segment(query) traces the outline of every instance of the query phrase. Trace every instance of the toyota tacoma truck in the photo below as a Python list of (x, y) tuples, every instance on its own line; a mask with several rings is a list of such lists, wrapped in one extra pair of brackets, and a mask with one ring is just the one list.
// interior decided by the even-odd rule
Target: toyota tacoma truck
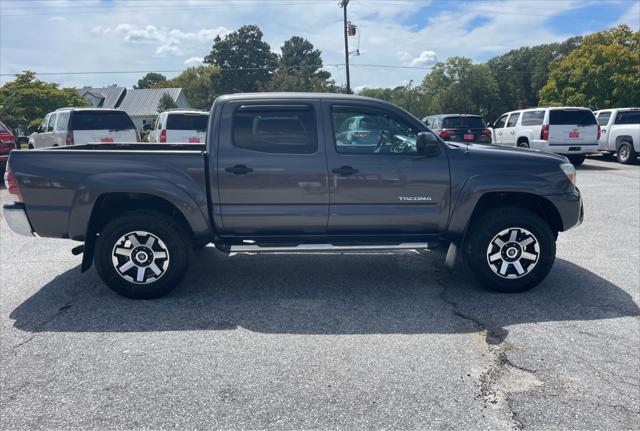
[(81, 270), (86, 271), (93, 263), (103, 281), (116, 292), (130, 298), (156, 298), (175, 288), (186, 273), (193, 249), (212, 243), (224, 253), (291, 252), (424, 249), (448, 246), (445, 263), (451, 269), (460, 254), (483, 284), (501, 292), (520, 292), (531, 288), (543, 280), (554, 264), (557, 234), (581, 223), (583, 216), (581, 195), (575, 184), (575, 168), (562, 156), (530, 150), (441, 141), (424, 123), (392, 104), (364, 97), (332, 94), (263, 93), (226, 95), (216, 99), (210, 111), (206, 144), (90, 144), (11, 152), (5, 182), (15, 202), (4, 205), (4, 216), (12, 230), (20, 234), (69, 239), (82, 242), (71, 251), (83, 255)]

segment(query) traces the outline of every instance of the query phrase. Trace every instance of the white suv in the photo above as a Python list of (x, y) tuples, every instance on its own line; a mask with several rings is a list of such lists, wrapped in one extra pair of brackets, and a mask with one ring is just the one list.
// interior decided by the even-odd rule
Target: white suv
[(30, 127), (28, 131), (34, 131), (30, 135), (28, 141), (28, 149), (83, 144), (94, 142), (100, 143), (125, 142), (140, 142), (139, 133), (131, 119), (126, 112), (112, 109), (82, 108), (62, 108), (46, 115), (39, 127)]
[(149, 142), (172, 143), (205, 143), (209, 116), (209, 112), (194, 110), (171, 110), (160, 113), (156, 121), (153, 130), (151, 130), (148, 138)]
[(587, 108), (577, 107), (554, 107), (552, 108), (535, 108), (515, 111), (504, 114), (494, 122), (488, 125), (492, 130), (492, 142), (495, 144), (535, 149), (565, 155), (575, 166), (583, 163), (586, 155), (598, 152), (598, 140), (600, 136), (600, 130), (593, 112)]
[(601, 137), (599, 141), (599, 147), (600, 151), (610, 154), (616, 153), (618, 162), (625, 164), (630, 164), (637, 160), (638, 154), (640, 151), (640, 108), (620, 108), (616, 109), (599, 110), (595, 112), (599, 126), (601, 127)]

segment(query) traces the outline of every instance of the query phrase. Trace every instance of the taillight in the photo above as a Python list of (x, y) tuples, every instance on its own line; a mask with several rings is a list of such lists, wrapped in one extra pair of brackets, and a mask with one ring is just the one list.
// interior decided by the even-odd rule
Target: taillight
[(541, 129), (540, 138), (542, 140), (548, 140), (549, 138), (549, 125), (543, 125)]
[(452, 135), (452, 133), (450, 131), (446, 130), (441, 130), (439, 133), (439, 137), (443, 139), (447, 139), (451, 137)]
[(18, 202), (23, 202), (23, 198), (19, 188), (16, 180), (11, 169), (10, 165), (7, 166), (4, 176), (5, 187), (7, 188), (9, 194), (12, 194), (16, 196)]
[(490, 129), (484, 129), (481, 133), (483, 136), (491, 138), (492, 137), (492, 133)]
[(598, 125), (597, 132), (597, 139), (599, 140), (601, 139), (601, 135), (602, 133), (600, 125)]
[(162, 129), (160, 133), (159, 140), (161, 143), (165, 143), (167, 142), (166, 137), (166, 129)]
[(68, 146), (70, 145), (74, 145), (73, 131), (68, 131), (66, 137), (66, 145)]
[(141, 142), (141, 135), (139, 130), (137, 129), (135, 129), (136, 135), (136, 142)]

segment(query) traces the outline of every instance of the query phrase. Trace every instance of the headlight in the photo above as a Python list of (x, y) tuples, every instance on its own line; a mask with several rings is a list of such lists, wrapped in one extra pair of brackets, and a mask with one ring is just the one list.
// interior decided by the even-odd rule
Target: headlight
[(564, 163), (560, 165), (560, 167), (571, 183), (575, 185), (576, 183), (576, 170), (574, 166), (570, 163)]

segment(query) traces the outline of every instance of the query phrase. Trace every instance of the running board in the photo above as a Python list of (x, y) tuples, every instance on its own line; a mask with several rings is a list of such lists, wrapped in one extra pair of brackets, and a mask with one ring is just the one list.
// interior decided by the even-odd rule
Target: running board
[(425, 242), (420, 243), (383, 244), (375, 245), (344, 245), (322, 244), (305, 244), (293, 246), (262, 246), (255, 244), (230, 245), (229, 253), (269, 253), (280, 252), (289, 253), (330, 252), (357, 251), (370, 251), (387, 250), (391, 251), (404, 250), (429, 249), (429, 245)]

